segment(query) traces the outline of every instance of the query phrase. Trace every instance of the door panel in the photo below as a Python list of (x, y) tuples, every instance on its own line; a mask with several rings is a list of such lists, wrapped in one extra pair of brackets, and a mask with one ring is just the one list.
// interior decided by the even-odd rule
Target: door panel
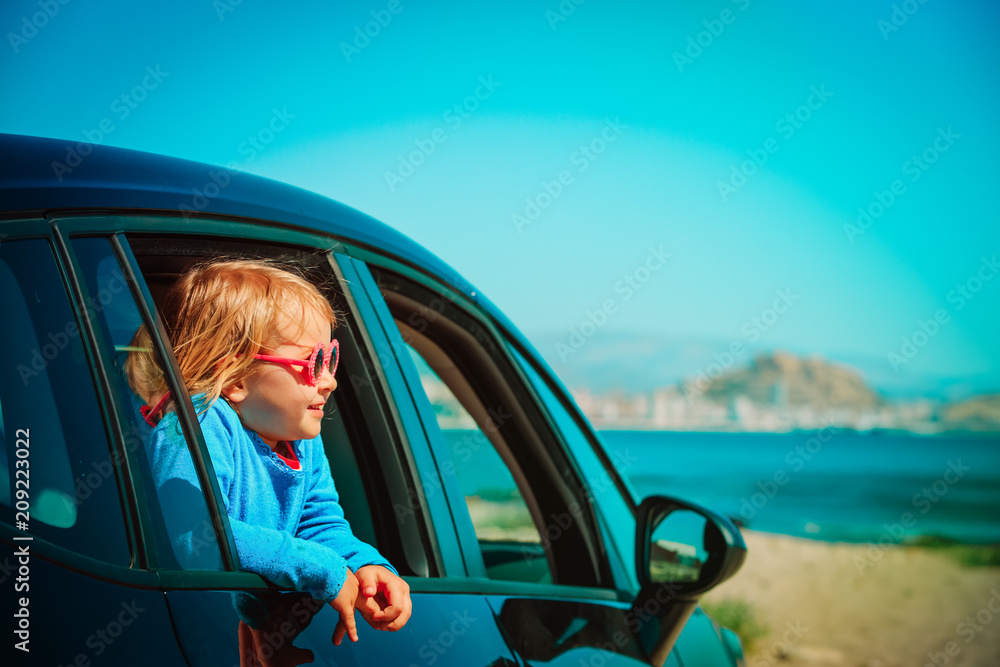
[[(0, 596), (0, 614), (13, 630), (26, 625), (29, 653), (15, 649), (13, 645), (25, 638), (8, 634), (7, 643), (0, 654), (9, 656), (4, 665), (142, 665), (150, 667), (173, 667), (185, 663), (177, 645), (172, 624), (162, 592), (154, 589), (137, 588), (101, 580), (53, 563), (34, 553), (20, 562), (15, 550), (26, 544), (31, 554), (32, 542), (16, 542), (17, 547), (0, 543), (0, 561), (5, 572), (0, 581), (6, 592)], [(14, 616), (23, 608), (28, 611), (27, 623), (22, 623)], [(28, 566), (19, 571), (26, 559)], [(23, 607), (21, 597), (29, 602)]]
[[(635, 667), (648, 664), (644, 647), (654, 645), (658, 632), (658, 624), (653, 617), (630, 611), (628, 603), (593, 603), (581, 600), (529, 597), (489, 596), (489, 601), (497, 614), (499, 623), (519, 657), (529, 665), (547, 665), (571, 667), (582, 665), (606, 665), (614, 667)], [(665, 667), (681, 667), (675, 651), (668, 656)]]
[(734, 664), (734, 660), (722, 640), (718, 630), (712, 620), (699, 608), (692, 615), (688, 620), (683, 631), (678, 639), (674, 649), (674, 653), (679, 653), (683, 660), (690, 665), (704, 665), (708, 667), (727, 667)]
[(357, 615), (359, 641), (355, 644), (345, 639), (338, 648), (331, 640), (339, 615), (327, 604), (322, 604), (301, 593), (268, 591), (257, 595), (223, 591), (192, 591), (174, 590), (167, 593), (184, 651), (192, 667), (216, 667), (220, 665), (252, 665), (251, 653), (283, 667), (302, 664), (360, 667), (455, 665), (465, 667), (493, 667), (516, 664), (498, 629), (491, 609), (482, 595), (420, 593), (412, 594), (414, 614), (402, 630), (392, 633), (375, 631)]
[(5, 665), (50, 665), (135, 664), (172, 666), (183, 663), (165, 601), (154, 573), (138, 570), (141, 552), (123, 474), (122, 452), (108, 427), (105, 388), (96, 367), (86, 313), (94, 308), (77, 302), (72, 292), (72, 273), (52, 242), (48, 222), (34, 221), (4, 228), (10, 234), (0, 247), (0, 408), (0, 589), (0, 616), (6, 619), (7, 643), (0, 651)]
[[(403, 629), (394, 633), (377, 632), (356, 615), (360, 641), (333, 646), (331, 640), (339, 617), (333, 609), (302, 593), (259, 587), (248, 589), (246, 583), (228, 583), (225, 578), (249, 576), (235, 573), (215, 573), (212, 580), (200, 585), (197, 575), (210, 573), (164, 572), (166, 599), (174, 619), (179, 643), (189, 663), (194, 666), (277, 665), (461, 665), (516, 665), (482, 593), (436, 592), (433, 578), (408, 576), (423, 583), (421, 593), (413, 593), (413, 615)], [(345, 315), (340, 333), (342, 360), (338, 370), (339, 384), (323, 427), (323, 441), (339, 487), (351, 495), (343, 504), (349, 521), (367, 535), (402, 573), (427, 575), (463, 566), (447, 509), (441, 514), (441, 494), (427, 493), (424, 499), (408, 491), (413, 483), (432, 484), (436, 474), (422, 429), (413, 427), (412, 401), (399, 377), (398, 361), (387, 351), (381, 329), (365, 290), (359, 289), (349, 259), (335, 254), (336, 282), (328, 276), (324, 286), (339, 285), (344, 290), (337, 310)], [(161, 293), (183, 268), (182, 263), (204, 255), (204, 248), (188, 239), (128, 238), (145, 279), (159, 280)], [(275, 259), (291, 258), (315, 264), (315, 271), (330, 271), (315, 260), (329, 256), (285, 246)], [(265, 242), (244, 237), (244, 256), (274, 253)], [(434, 532), (427, 540), (419, 523), (426, 520)], [(431, 523), (425, 512), (428, 505), (438, 510)]]

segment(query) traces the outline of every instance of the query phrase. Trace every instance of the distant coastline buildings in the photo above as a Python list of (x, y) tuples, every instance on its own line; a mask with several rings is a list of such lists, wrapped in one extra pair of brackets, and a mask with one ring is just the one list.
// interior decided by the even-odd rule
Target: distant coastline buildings
[[(930, 435), (952, 432), (976, 432), (1000, 435), (1000, 394), (985, 394), (955, 402), (923, 398), (889, 401), (870, 388), (856, 368), (828, 362), (817, 357), (803, 358), (785, 353), (777, 352), (757, 356), (745, 367), (714, 374), (700, 373), (690, 380), (644, 392), (616, 389), (600, 392), (588, 387), (569, 387), (574, 399), (595, 429), (776, 433), (832, 427), (863, 431), (888, 430)], [(478, 426), (448, 388), (429, 371), (423, 371), (420, 379), (442, 429), (473, 430)]]
[(771, 404), (758, 404), (745, 395), (734, 396), (722, 403), (700, 395), (686, 395), (678, 386), (669, 386), (647, 393), (627, 394), (619, 390), (599, 395), (585, 388), (572, 389), (574, 399), (594, 426), (599, 429), (699, 431), (742, 432), (785, 432), (797, 430), (817, 430), (829, 426), (865, 431), (876, 429), (901, 430), (922, 434), (936, 434), (951, 428), (940, 419), (938, 405), (927, 399), (856, 409), (845, 407), (822, 408), (809, 405), (791, 406), (779, 400)]
[(870, 388), (856, 369), (846, 365), (830, 363), (817, 357), (803, 358), (780, 352), (758, 355), (746, 367), (715, 374), (713, 378), (702, 372), (687, 381), (646, 392), (627, 393), (618, 389), (601, 393), (585, 387), (570, 388), (576, 402), (597, 429), (615, 429), (741, 432), (785, 432), (797, 430), (816, 430), (831, 426), (861, 431), (890, 430), (929, 435), (952, 431), (1000, 432), (1000, 394), (982, 395), (959, 402), (936, 401), (928, 398), (888, 401)]

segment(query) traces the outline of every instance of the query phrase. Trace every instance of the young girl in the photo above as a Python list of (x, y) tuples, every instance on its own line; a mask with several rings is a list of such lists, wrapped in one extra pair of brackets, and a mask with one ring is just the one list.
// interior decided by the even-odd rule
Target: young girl
[[(335, 376), (339, 347), (332, 334), (337, 319), (329, 303), (313, 285), (290, 272), (260, 261), (240, 260), (200, 265), (185, 273), (168, 294), (163, 313), (181, 373), (194, 402), (227, 509), (241, 566), (279, 585), (310, 593), (315, 599), (328, 600), (340, 616), (333, 638), (338, 646), (345, 633), (356, 642), (355, 607), (374, 628), (393, 631), (403, 627), (412, 612), (408, 586), (376, 549), (356, 539), (344, 517), (320, 437), (324, 406), (337, 384)], [(133, 388), (152, 407), (142, 410), (152, 424), (159, 419), (149, 445), (156, 484), (199, 486), (191, 460), (180, 448), (185, 447), (162, 373), (148, 353), (132, 352), (127, 368)], [(189, 550), (194, 539), (189, 531), (179, 537)], [(138, 342), (149, 335), (140, 329), (133, 349), (149, 347)]]

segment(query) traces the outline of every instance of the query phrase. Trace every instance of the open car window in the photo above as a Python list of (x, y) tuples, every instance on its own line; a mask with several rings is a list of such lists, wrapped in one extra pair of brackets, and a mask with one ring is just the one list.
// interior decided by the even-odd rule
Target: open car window
[[(488, 578), (551, 584), (552, 576), (546, 554), (546, 549), (533, 516), (539, 510), (532, 496), (530, 509), (522, 489), (528, 489), (526, 480), (507, 450), (507, 461), (492, 442), (497, 439), (493, 431), (501, 428), (506, 415), (497, 411), (480, 422), (475, 419), (454, 392), (463, 393), (466, 405), (476, 400), (468, 395), (469, 387), (443, 351), (427, 339), (417, 343), (439, 371), (434, 370), (420, 353), (407, 343), (407, 349), (418, 371), (422, 386), (431, 404), (449, 456), (443, 474), (455, 474), (470, 515)], [(416, 332), (407, 329), (408, 340), (415, 342)]]
[[(629, 485), (626, 474), (634, 472), (639, 459), (627, 448), (617, 448), (609, 452), (596, 439), (596, 435), (574, 415), (567, 403), (569, 399), (549, 380), (544, 379), (539, 370), (512, 344), (508, 342), (508, 349), (528, 379), (551, 418), (573, 453), (585, 481), (587, 493), (597, 513), (606, 545), (618, 551), (618, 557), (611, 563), (623, 565), (617, 574), (627, 589), (638, 590), (638, 582), (632, 565), (635, 561), (635, 518), (636, 496)], [(599, 453), (604, 453), (607, 461), (602, 461)]]
[(337, 372), (338, 386), (326, 404), (321, 434), (342, 508), (355, 536), (378, 549), (403, 574), (425, 574), (420, 565), (410, 565), (414, 551), (422, 549), (423, 545), (404, 544), (405, 536), (397, 527), (392, 505), (393, 493), (407, 493), (393, 489), (402, 485), (395, 480), (398, 470), (391, 452), (394, 446), (378, 407), (370, 404), (375, 392), (355, 392), (355, 384), (373, 385), (371, 371), (373, 367), (362, 342), (357, 318), (332, 267), (328, 250), (247, 239), (130, 234), (126, 236), (132, 253), (157, 308), (161, 308), (168, 291), (184, 271), (198, 263), (228, 258), (249, 258), (273, 261), (300, 274), (319, 288), (331, 303), (340, 321), (334, 334), (340, 343), (340, 359)]
[(438, 463), (441, 476), (455, 475), (462, 497), (452, 502), (453, 512), (467, 511), (479, 552), (490, 578), (537, 583), (549, 583), (610, 588), (613, 584), (597, 522), (576, 466), (554, 434), (497, 336), (483, 320), (448, 296), (443, 286), (432, 288), (391, 271), (370, 267), (407, 349), (399, 351), (400, 361), (412, 360), (421, 384), (412, 390), (430, 405), (426, 412), (434, 415), (435, 424), (427, 424), (443, 458)]

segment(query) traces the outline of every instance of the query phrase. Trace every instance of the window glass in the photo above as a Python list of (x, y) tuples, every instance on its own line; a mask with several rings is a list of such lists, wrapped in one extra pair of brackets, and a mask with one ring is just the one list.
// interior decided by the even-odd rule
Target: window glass
[(131, 557), (126, 536), (116, 472), (91, 373), (74, 316), (51, 249), (46, 240), (4, 241), (0, 248), (0, 349), (0, 411), (2, 415), (3, 454), (0, 466), (0, 519), (37, 537), (106, 562), (129, 565)]
[(466, 501), (489, 578), (497, 579), (550, 583), (552, 579), (545, 555), (541, 537), (523, 496), (510, 470), (487, 436), (448, 386), (414, 348), (406, 346), (417, 368), (423, 388), (431, 405), (449, 451), (451, 466), (443, 466), (444, 475), (453, 470)]
[(152, 428), (139, 411), (142, 406), (158, 400), (159, 396), (137, 394), (130, 385), (126, 365), (132, 354), (149, 364), (143, 371), (162, 376), (163, 361), (154, 352), (148, 337), (140, 339), (136, 334), (144, 322), (108, 238), (85, 238), (72, 241), (87, 295), (88, 304), (98, 324), (109, 377), (117, 397), (118, 416), (123, 428), (126, 447), (140, 476), (156, 546), (157, 566), (162, 568), (204, 570), (223, 569), (217, 540), (202, 490), (196, 480), (169, 480), (156, 484), (153, 463), (167, 460), (186, 469), (194, 469), (185, 435), (178, 430), (159, 447), (170, 447), (170, 452), (152, 450)]
[[(635, 519), (628, 504), (621, 494), (605, 467), (594, 451), (588, 438), (549, 385), (513, 346), (507, 346), (526, 374), (570, 448), (585, 480), (587, 494), (598, 513), (605, 535), (609, 534), (625, 567), (625, 572), (634, 586), (638, 585), (634, 573), (635, 553)], [(624, 476), (635, 462), (628, 450), (617, 450), (608, 453), (619, 475)]]

